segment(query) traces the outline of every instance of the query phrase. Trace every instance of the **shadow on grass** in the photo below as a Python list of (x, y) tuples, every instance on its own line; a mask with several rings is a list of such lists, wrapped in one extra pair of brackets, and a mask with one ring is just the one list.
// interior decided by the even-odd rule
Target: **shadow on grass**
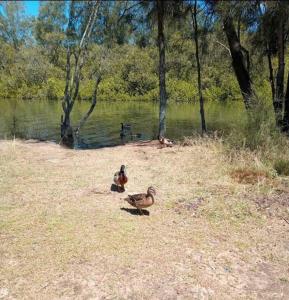
[(137, 209), (127, 208), (120, 208), (120, 209), (129, 213), (133, 215), (144, 215), (149, 216), (150, 214), (150, 212), (146, 210), (142, 209), (142, 213), (139, 213), (141, 212)]

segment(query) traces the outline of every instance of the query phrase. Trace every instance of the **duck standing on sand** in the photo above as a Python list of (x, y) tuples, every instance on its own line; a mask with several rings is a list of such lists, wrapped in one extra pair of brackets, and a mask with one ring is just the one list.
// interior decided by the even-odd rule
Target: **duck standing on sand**
[(142, 215), (142, 208), (146, 208), (154, 204), (154, 197), (156, 194), (154, 187), (150, 186), (147, 191), (147, 193), (133, 194), (135, 195), (128, 195), (128, 197), (124, 199), (126, 201), (131, 205), (137, 208)]
[(116, 172), (114, 175), (114, 182), (117, 186), (119, 191), (119, 187), (121, 187), (122, 192), (123, 191), (125, 190), (124, 185), (127, 183), (128, 179), (125, 168), (125, 165), (121, 165), (120, 171)]
[(162, 146), (167, 147), (173, 147), (173, 141), (164, 137), (160, 136), (159, 137), (159, 141)]

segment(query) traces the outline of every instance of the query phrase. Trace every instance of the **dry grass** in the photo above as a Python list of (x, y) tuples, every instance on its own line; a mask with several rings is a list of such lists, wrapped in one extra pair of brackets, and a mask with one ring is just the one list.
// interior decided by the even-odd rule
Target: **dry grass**
[[(282, 219), (264, 214), (252, 200), (258, 197), (274, 195), (283, 183), (277, 178), (270, 179), (275, 184), (269, 185), (262, 181), (248, 185), (236, 182), (230, 175), (232, 168), (231, 160), (225, 162), (220, 143), (208, 139), (191, 143), (187, 147), (177, 146), (160, 150), (153, 143), (147, 146), (129, 145), (99, 150), (79, 151), (64, 149), (54, 144), (12, 141), (0, 141), (0, 298), (35, 299), (71, 298), (82, 299), (241, 299), (287, 299), (289, 295), (288, 263), (289, 257), (288, 239), (289, 235), (289, 225)], [(139, 216), (122, 209), (130, 207), (122, 200), (129, 193), (145, 191), (151, 184), (157, 189), (157, 200), (155, 205), (149, 209), (150, 215)], [(122, 163), (128, 166), (129, 181), (126, 192), (120, 194), (110, 191), (112, 176)]]
[(270, 178), (267, 172), (261, 170), (247, 169), (236, 169), (232, 171), (231, 172), (230, 174), (233, 179), (234, 179), (239, 183), (252, 184), (256, 184), (256, 183), (267, 179)]

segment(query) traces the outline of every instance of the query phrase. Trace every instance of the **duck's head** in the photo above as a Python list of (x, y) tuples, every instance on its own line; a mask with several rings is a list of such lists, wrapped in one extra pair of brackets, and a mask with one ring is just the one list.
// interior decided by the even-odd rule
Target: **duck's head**
[(125, 171), (125, 165), (121, 165), (120, 172), (120, 173), (124, 173)]
[(147, 194), (154, 195), (156, 195), (156, 191), (154, 187), (150, 186), (147, 191)]

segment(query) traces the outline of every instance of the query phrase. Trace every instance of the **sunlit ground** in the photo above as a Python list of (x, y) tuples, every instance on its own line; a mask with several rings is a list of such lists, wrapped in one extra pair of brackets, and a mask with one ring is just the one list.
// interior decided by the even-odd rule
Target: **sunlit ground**
[[(266, 208), (256, 204), (256, 199), (279, 196), (286, 200), (288, 192), (284, 179), (272, 176), (264, 171), (247, 183), (234, 171), (239, 166), (230, 164), (222, 151), (222, 145), (217, 141), (206, 140), (193, 142), (189, 147), (178, 146), (160, 150), (157, 145), (145, 146), (129, 145), (105, 149), (77, 151), (66, 149), (51, 143), (21, 142), (23, 141), (0, 141), (0, 296), (19, 299), (28, 298), (50, 299), (54, 298), (157, 299), (261, 299), (285, 299), (289, 297), (289, 284), (288, 271), (289, 251), (288, 247), (289, 227), (286, 221), (286, 205)], [(141, 216), (123, 208), (131, 208), (123, 199), (128, 193), (145, 192), (149, 185), (154, 185), (157, 192), (156, 204), (148, 209), (151, 214)], [(112, 177), (122, 164), (127, 165), (129, 180), (126, 191), (122, 193), (111, 192)], [(257, 166), (253, 158), (249, 165)], [(248, 165), (240, 160), (240, 165)]]

